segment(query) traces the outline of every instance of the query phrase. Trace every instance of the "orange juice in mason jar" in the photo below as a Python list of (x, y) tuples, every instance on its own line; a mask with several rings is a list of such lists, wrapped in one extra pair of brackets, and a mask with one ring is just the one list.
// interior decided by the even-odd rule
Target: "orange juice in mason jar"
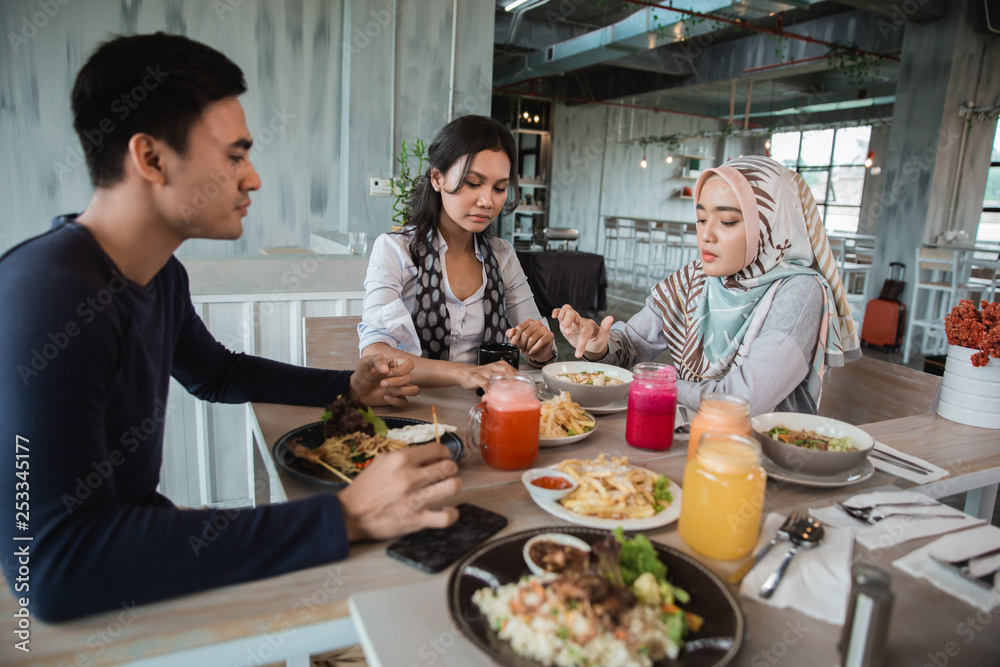
[(701, 436), (708, 432), (750, 436), (752, 432), (748, 400), (737, 395), (713, 392), (706, 392), (702, 396), (697, 413), (690, 423), (687, 457), (689, 462), (693, 459)]
[(766, 483), (766, 475), (760, 464), (760, 448), (754, 439), (739, 435), (708, 433), (703, 436), (697, 448), (697, 455), (686, 465), (683, 487), (683, 498), (678, 526), (679, 534), (692, 549), (711, 558), (726, 560), (740, 558), (750, 552), (758, 537)]

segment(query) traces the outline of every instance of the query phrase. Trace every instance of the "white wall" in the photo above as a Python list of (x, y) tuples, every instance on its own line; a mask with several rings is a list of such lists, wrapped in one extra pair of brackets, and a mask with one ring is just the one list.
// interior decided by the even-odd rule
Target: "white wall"
[[(694, 181), (677, 179), (685, 160), (677, 159), (669, 165), (664, 162), (668, 152), (660, 145), (646, 148), (647, 169), (640, 169), (643, 147), (626, 142), (631, 138), (693, 133), (702, 130), (720, 130), (720, 121), (688, 116), (599, 105), (575, 106), (556, 104), (554, 112), (552, 181), (550, 207), (551, 228), (567, 227), (579, 229), (581, 233), (580, 250), (594, 252), (603, 252), (603, 216), (633, 217), (681, 221), (693, 220), (692, 201), (677, 199), (677, 191), (685, 185), (693, 185)], [(686, 142), (685, 151), (692, 152), (703, 146), (707, 155), (717, 155), (718, 148), (716, 140), (703, 139)], [(716, 161), (703, 163), (703, 167), (717, 165)]]
[(492, 65), (493, 3), (446, 0), (134, 0), (53, 0), (48, 17), (36, 0), (5, 0), (0, 3), (0, 183), (0, 202), (5, 214), (0, 225), (0, 252), (46, 229), (55, 215), (84, 209), (92, 192), (73, 129), (68, 98), (77, 72), (94, 47), (114, 34), (162, 31), (184, 35), (219, 49), (243, 68), (250, 89), (242, 98), (250, 129), (255, 134), (254, 162), (264, 183), (246, 219), (244, 236), (237, 242), (197, 241), (184, 244), (178, 255), (257, 255), (264, 246), (308, 246), (311, 230), (368, 231), (371, 237), (390, 228), (391, 198), (368, 196), (368, 178), (392, 176), (392, 154), (403, 137), (430, 139), (454, 114), (489, 113)]

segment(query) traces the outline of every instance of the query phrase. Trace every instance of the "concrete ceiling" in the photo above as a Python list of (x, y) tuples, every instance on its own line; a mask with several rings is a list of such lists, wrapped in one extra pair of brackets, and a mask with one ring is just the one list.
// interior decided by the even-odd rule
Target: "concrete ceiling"
[[(640, 0), (529, 0), (514, 11), (504, 11), (513, 0), (496, 0), (494, 86), (504, 92), (542, 96), (572, 104), (600, 102), (624, 104), (728, 119), (731, 97), (735, 97), (735, 119), (741, 122), (750, 87), (751, 120), (754, 125), (773, 125), (789, 113), (808, 112), (814, 118), (862, 113), (884, 114), (893, 100), (904, 31), (907, 21), (932, 21), (941, 16), (943, 0), (924, 0), (917, 11), (904, 16), (895, 0), (786, 0), (675, 0), (671, 6), (724, 19), (720, 22), (670, 10), (668, 0), (657, 3)], [(869, 53), (883, 56), (876, 68), (866, 68), (861, 72), (841, 69), (835, 60), (826, 57), (832, 43), (852, 44)]]

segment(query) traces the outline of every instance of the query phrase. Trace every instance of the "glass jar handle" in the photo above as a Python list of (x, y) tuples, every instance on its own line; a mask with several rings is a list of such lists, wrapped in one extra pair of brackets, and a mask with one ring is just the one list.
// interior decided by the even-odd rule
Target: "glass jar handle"
[(467, 422), (467, 442), (471, 450), (477, 452), (481, 451), (480, 441), (481, 439), (481, 425), (482, 415), (487, 409), (485, 402), (481, 402), (470, 410)]

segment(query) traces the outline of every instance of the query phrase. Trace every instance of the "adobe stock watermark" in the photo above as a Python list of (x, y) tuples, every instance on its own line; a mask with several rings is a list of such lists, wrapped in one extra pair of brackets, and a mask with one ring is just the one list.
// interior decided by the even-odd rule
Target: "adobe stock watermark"
[[(48, 332), (45, 343), (30, 350), (30, 359), (25, 363), (19, 364), (16, 369), (24, 385), (28, 386), (32, 380), (46, 370), (50, 364), (65, 350), (71, 345), (73, 339), (80, 335), (83, 329), (76, 319), (71, 319), (55, 331)], [(128, 278), (113, 268), (112, 276), (107, 285), (82, 301), (77, 305), (74, 312), (79, 316), (84, 325), (89, 325), (111, 304), (117, 294), (121, 293), (127, 286)]]
[[(308, 256), (295, 262), (292, 267), (285, 271), (279, 279), (280, 285), (269, 295), (258, 300), (252, 316), (252, 320), (242, 319), (235, 333), (225, 333), (218, 336), (218, 340), (229, 349), (238, 349), (242, 347), (250, 332), (258, 330), (262, 324), (274, 315), (276, 305), (282, 295), (288, 292), (296, 292), (303, 282), (320, 267), (316, 259)], [(249, 353), (255, 353), (255, 350), (244, 350)]]
[(401, 13), (414, 0), (389, 0), (379, 9), (374, 8), (370, 10), (368, 16), (362, 17), (362, 21), (353, 25), (350, 38), (343, 46), (343, 55), (347, 57), (358, 54), (370, 45), (374, 39), (380, 36), (392, 23), (394, 15)]
[(169, 406), (161, 400), (157, 400), (150, 416), (135, 424), (121, 434), (119, 440), (124, 449), (124, 454), (121, 449), (113, 449), (104, 460), (91, 462), (92, 470), (85, 475), (76, 477), (73, 493), (63, 493), (61, 499), (68, 514), (72, 514), (106, 482), (113, 475), (115, 470), (125, 463), (127, 454), (133, 453), (157, 431), (171, 413), (177, 409), (177, 405)]
[(298, 627), (308, 625), (317, 611), (332, 600), (337, 599), (336, 595), (346, 584), (349, 579), (343, 572), (341, 565), (329, 567), (324, 581), (309, 594), (302, 597), (291, 609), (295, 619), (294, 623), (285, 620), (276, 631), (265, 635), (257, 645), (247, 649), (245, 656), (238, 662), (230, 662), (231, 667), (262, 666), (276, 661), (276, 653), (296, 631)]
[[(232, 179), (243, 167), (242, 163), (232, 162), (226, 170), (213, 170), (208, 173), (212, 180), (196, 190), (194, 195), (189, 203), (181, 205), (180, 212), (186, 222), (190, 222), (194, 216), (203, 210), (217, 197), (224, 192), (224, 188), (229, 184)], [(290, 121), (295, 119), (298, 115), (288, 113), (287, 109), (279, 110), (274, 108), (269, 122), (259, 130), (247, 157), (250, 162), (254, 161), (264, 149), (285, 131)]]
[(72, 0), (36, 0), (34, 4), (40, 9), (22, 17), (17, 32), (8, 31), (8, 39), (13, 53), (17, 54), (20, 47), (25, 46), (58, 15), (62, 7), (67, 5)]
[[(140, 614), (146, 610), (136, 605), (134, 598), (131, 602), (121, 602), (122, 610), (102, 628), (90, 634), (84, 641), (84, 646), (90, 651), (77, 653), (71, 667), (87, 667), (98, 664), (100, 658), (116, 640), (120, 638), (126, 629), (133, 625)], [(60, 667), (69, 667), (71, 666), (60, 663)]]
[[(85, 158), (101, 145), (107, 136), (113, 133), (117, 126), (109, 115), (100, 120), (94, 128), (81, 132), (79, 148), (72, 144), (66, 144), (63, 160), (53, 162), (52, 167), (61, 184), (65, 177), (85, 162)], [(146, 73), (132, 89), (123, 92), (110, 103), (110, 110), (119, 122), (126, 120), (133, 110), (137, 109), (169, 74), (161, 69), (160, 65), (145, 67)]]

